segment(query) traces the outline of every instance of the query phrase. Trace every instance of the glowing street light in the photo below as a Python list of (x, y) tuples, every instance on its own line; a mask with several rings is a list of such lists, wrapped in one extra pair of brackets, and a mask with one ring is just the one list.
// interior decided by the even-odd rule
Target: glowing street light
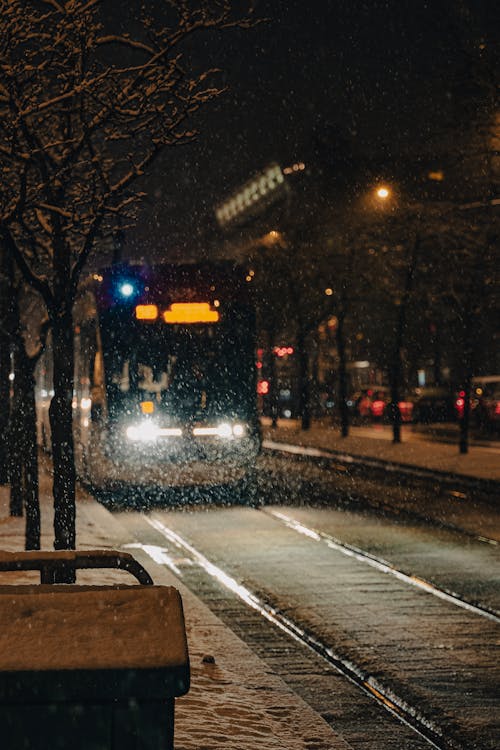
[(380, 187), (376, 189), (376, 194), (378, 198), (382, 200), (386, 200), (390, 196), (390, 192), (389, 188), (385, 186)]

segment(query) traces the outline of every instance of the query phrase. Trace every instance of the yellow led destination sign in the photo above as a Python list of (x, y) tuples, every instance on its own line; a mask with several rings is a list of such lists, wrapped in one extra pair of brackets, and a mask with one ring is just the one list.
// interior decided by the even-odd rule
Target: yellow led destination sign
[(163, 318), (166, 323), (171, 324), (188, 324), (217, 322), (219, 319), (219, 312), (211, 309), (209, 302), (180, 302), (171, 304), (170, 308), (163, 313)]
[(136, 318), (139, 320), (156, 320), (158, 316), (158, 309), (156, 305), (152, 304), (146, 304), (142, 305), (137, 305), (135, 309)]

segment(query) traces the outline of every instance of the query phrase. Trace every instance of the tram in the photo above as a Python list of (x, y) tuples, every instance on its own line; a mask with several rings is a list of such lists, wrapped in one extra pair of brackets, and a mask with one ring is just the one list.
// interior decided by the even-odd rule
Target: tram
[[(120, 264), (103, 269), (82, 283), (74, 311), (75, 333), (74, 428), (76, 461), (78, 474), (98, 488), (118, 482), (139, 485), (177, 486), (232, 481), (251, 474), (261, 443), (256, 400), (255, 317), (243, 268), (228, 262), (215, 263), (142, 265)], [(38, 381), (40, 433), (47, 440), (50, 391), (50, 361), (40, 364)]]

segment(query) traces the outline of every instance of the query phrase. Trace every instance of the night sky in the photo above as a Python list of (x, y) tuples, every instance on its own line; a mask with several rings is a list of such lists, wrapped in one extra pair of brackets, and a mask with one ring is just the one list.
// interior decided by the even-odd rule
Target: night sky
[(477, 38), (485, 31), (494, 32), (494, 3), (489, 0), (473, 1), (475, 28), (463, 21), (462, 3), (446, 0), (427, 2), (384, 0), (344, 0), (278, 3), (264, 0), (257, 5), (258, 14), (268, 20), (249, 31), (234, 30), (198, 41), (193, 53), (195, 60), (216, 64), (224, 70), (221, 80), (230, 90), (195, 120), (200, 132), (197, 143), (169, 152), (153, 174), (146, 213), (149, 228), (146, 234), (139, 226), (128, 238), (129, 252), (150, 255), (162, 244), (161, 254), (189, 250), (192, 225), (204, 223), (216, 203), (273, 159), (283, 166), (296, 160), (307, 162), (317, 157), (316, 143), (333, 141), (337, 132), (352, 141), (358, 153), (370, 156), (380, 154), (402, 155), (428, 148), (437, 129), (449, 127), (453, 118), (457, 84), (468, 64), (463, 42), (464, 35)]

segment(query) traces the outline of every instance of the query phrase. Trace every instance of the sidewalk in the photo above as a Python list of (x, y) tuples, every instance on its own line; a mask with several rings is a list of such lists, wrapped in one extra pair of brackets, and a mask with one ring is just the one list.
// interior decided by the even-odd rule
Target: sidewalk
[(500, 482), (500, 441), (470, 445), (468, 454), (459, 454), (458, 445), (448, 442), (442, 442), (421, 431), (416, 431), (412, 425), (402, 425), (402, 443), (392, 444), (392, 431), (390, 426), (380, 424), (367, 426), (351, 426), (348, 438), (341, 438), (339, 427), (328, 420), (313, 420), (311, 428), (306, 431), (301, 431), (299, 420), (289, 420), (279, 419), (277, 429), (271, 429), (270, 419), (262, 419), (264, 440), (291, 444), (310, 448), (323, 449), (358, 458), (367, 457), (396, 464), (425, 468), (430, 470)]
[[(180, 750), (253, 750), (260, 748), (271, 750), (348, 750), (351, 746), (332, 730), (326, 722), (293, 692), (235, 635), (164, 566), (152, 561), (143, 549), (129, 548), (135, 542), (124, 528), (108, 511), (82, 490), (78, 490), (77, 509), (77, 545), (79, 549), (103, 548), (129, 550), (148, 571), (156, 584), (172, 585), (179, 589), (183, 600), (191, 666), (191, 690), (186, 696), (176, 700), (175, 717), (175, 749)], [(9, 517), (8, 487), (0, 486), (0, 549), (15, 551), (24, 549), (24, 518)], [(42, 549), (53, 549), (51, 481), (47, 465), (41, 471)], [(134, 583), (125, 572), (104, 570), (83, 572), (78, 575), (78, 583), (88, 584)], [(39, 583), (39, 575), (34, 573), (0, 573), (0, 584)]]

